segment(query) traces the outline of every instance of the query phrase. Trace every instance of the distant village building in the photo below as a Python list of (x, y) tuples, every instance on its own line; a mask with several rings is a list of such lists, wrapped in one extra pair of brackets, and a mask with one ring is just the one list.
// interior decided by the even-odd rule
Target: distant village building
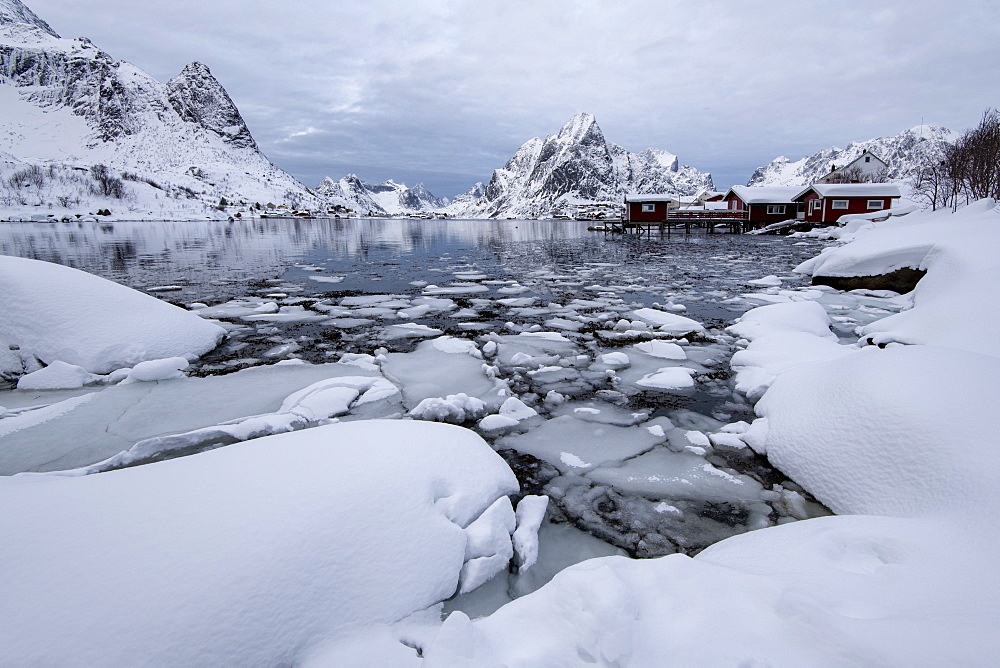
[(734, 186), (725, 194), (724, 199), (729, 210), (743, 212), (743, 219), (754, 224), (764, 225), (796, 218), (797, 206), (794, 197), (800, 191), (802, 187), (772, 186)]
[(632, 222), (663, 222), (667, 221), (668, 211), (679, 209), (680, 203), (679, 197), (672, 195), (634, 194), (625, 196), (626, 220)]
[(804, 221), (811, 222), (833, 223), (846, 214), (868, 213), (891, 208), (894, 201), (901, 196), (897, 185), (885, 183), (816, 183), (798, 192), (792, 199), (804, 210)]
[(696, 193), (693, 200), (693, 204), (696, 205), (701, 206), (709, 202), (715, 202), (723, 200), (725, 193), (720, 191), (716, 191), (703, 188)]
[(889, 169), (889, 165), (879, 157), (866, 149), (861, 156), (841, 167), (831, 164), (831, 172), (816, 181), (819, 183), (859, 183), (872, 182), (876, 180), (883, 180)]

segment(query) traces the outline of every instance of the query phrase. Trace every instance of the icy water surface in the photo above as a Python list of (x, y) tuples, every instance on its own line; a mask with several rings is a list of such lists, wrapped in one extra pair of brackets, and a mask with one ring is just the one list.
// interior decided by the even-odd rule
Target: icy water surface
[[(196, 364), (190, 375), (220, 375), (282, 361), (345, 362), (368, 365), (401, 388), (401, 407), (369, 410), (368, 415), (450, 421), (478, 430), (514, 467), (526, 493), (545, 493), (552, 499), (552, 518), (573, 524), (637, 557), (695, 551), (735, 533), (825, 512), (734, 437), (754, 415), (747, 400), (734, 392), (728, 362), (738, 343), (723, 327), (748, 309), (805, 287), (789, 269), (817, 252), (819, 244), (778, 238), (697, 233), (647, 237), (606, 235), (568, 221), (256, 220), (240, 222), (0, 224), (0, 252), (69, 265), (151, 293), (221, 322), (230, 332), (225, 343)], [(751, 282), (772, 274), (768, 286)]]
[[(354, 293), (420, 293), (412, 282), (448, 283), (468, 267), (488, 275), (488, 280), (517, 280), (538, 290), (528, 296), (560, 298), (594, 295), (602, 283), (646, 305), (670, 293), (690, 300), (691, 317), (726, 321), (746, 308), (721, 302), (747, 289), (744, 281), (770, 274), (787, 274), (789, 267), (816, 253), (816, 245), (796, 246), (781, 238), (701, 233), (646, 237), (611, 235), (587, 231), (587, 224), (574, 221), (484, 221), (342, 220), (257, 220), (231, 223), (219, 222), (0, 223), (0, 253), (55, 262), (94, 273), (138, 289), (172, 286), (180, 288), (164, 296), (175, 302), (212, 301), (261, 292), (260, 281), (283, 281), (301, 288), (299, 296)], [(564, 278), (539, 276), (541, 269), (567, 273)]]

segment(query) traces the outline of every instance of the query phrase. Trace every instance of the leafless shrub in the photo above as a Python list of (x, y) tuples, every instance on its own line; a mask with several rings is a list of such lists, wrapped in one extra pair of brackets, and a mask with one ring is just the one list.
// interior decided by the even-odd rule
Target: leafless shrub
[(90, 170), (92, 178), (95, 184), (93, 189), (96, 194), (121, 199), (125, 196), (126, 192), (122, 179), (116, 176), (112, 175), (106, 166), (102, 164), (92, 165)]
[(1000, 198), (1000, 113), (995, 109), (986, 109), (978, 126), (965, 132), (956, 143), (946, 148), (942, 158), (927, 158), (912, 177), (913, 189), (934, 209), (947, 206), (954, 209), (960, 204), (987, 197)]

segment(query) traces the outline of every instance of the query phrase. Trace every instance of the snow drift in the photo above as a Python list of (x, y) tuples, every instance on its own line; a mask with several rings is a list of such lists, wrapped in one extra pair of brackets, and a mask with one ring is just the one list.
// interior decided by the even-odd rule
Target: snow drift
[(289, 665), (320, 640), (346, 635), (368, 624), (394, 622), (451, 596), (460, 587), (460, 574), (471, 569), (480, 579), (490, 575), (483, 565), (499, 552), (509, 559), (514, 516), (506, 495), (517, 491), (517, 480), (504, 462), (475, 433), (446, 425), (398, 420), (339, 424), (265, 438), (167, 462), (81, 477), (27, 476), (0, 478), (0, 568), (5, 574), (0, 587), (0, 653), (4, 664), (91, 665)]
[(16, 257), (0, 256), (0, 311), (5, 315), (0, 322), (0, 344), (19, 346), (22, 354), (31, 355), (48, 364), (58, 360), (79, 366), (92, 373), (106, 373), (145, 361), (173, 357), (195, 358), (214, 348), (226, 334), (224, 329), (176, 306), (94, 275), (57, 264)]

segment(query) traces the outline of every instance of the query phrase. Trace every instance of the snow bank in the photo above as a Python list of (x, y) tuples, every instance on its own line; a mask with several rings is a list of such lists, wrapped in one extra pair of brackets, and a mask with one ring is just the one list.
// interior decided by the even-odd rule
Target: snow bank
[(0, 341), (12, 344), (48, 363), (58, 360), (82, 367), (91, 373), (105, 373), (145, 361), (179, 356), (190, 360), (214, 348), (225, 335), (225, 330), (187, 311), (108, 280), (65, 266), (17, 257), (0, 256), (0, 310), (5, 315), (0, 321)]
[[(0, 520), (0, 569), (5, 573), (0, 590), (0, 663), (16, 665), (291, 665), (319, 641), (351, 633), (370, 624), (395, 622), (454, 594), (467, 558), (470, 530), (498, 500), (505, 502), (511, 531), (514, 517), (505, 496), (517, 490), (517, 482), (507, 465), (475, 433), (445, 425), (408, 421), (370, 421), (332, 425), (273, 437), (156, 464), (75, 478), (24, 476), (0, 479)], [(479, 540), (473, 553), (483, 559), (512, 550), (508, 534), (505, 541)]]
[(995, 251), (1000, 245), (1000, 216), (994, 200), (986, 199), (968, 206), (953, 215), (931, 212), (909, 215), (902, 219), (895, 218), (846, 238), (850, 243), (824, 253), (800, 265), (796, 271), (814, 276), (842, 277), (880, 275), (905, 267), (927, 271), (913, 292), (914, 308), (869, 324), (861, 333), (876, 343), (896, 341), (909, 344), (938, 345), (991, 354), (1000, 348), (1000, 311), (986, 304), (993, 298), (983, 287), (1000, 283), (1000, 258)]
[(965, 562), (978, 572), (974, 575), (949, 568), (954, 536), (944, 525), (936, 536), (944, 542), (928, 544), (924, 526), (912, 520), (859, 516), (819, 518), (739, 535), (712, 546), (693, 559), (679, 555), (640, 561), (617, 557), (596, 558), (564, 570), (542, 589), (512, 602), (490, 616), (472, 621), (463, 613), (453, 613), (424, 652), (424, 667), (625, 665), (638, 666), (672, 665), (699, 666), (990, 665), (998, 655), (994, 644), (996, 575), (988, 551)]
[(884, 350), (869, 346), (843, 358), (791, 369), (779, 377), (757, 405), (757, 413), (768, 420), (764, 445), (770, 461), (836, 512), (908, 516), (936, 513), (964, 513), (972, 506), (997, 508), (996, 482), (1000, 477), (1000, 450), (995, 433), (996, 398), (1000, 392), (1000, 358), (942, 348), (919, 346), (895, 346)]

